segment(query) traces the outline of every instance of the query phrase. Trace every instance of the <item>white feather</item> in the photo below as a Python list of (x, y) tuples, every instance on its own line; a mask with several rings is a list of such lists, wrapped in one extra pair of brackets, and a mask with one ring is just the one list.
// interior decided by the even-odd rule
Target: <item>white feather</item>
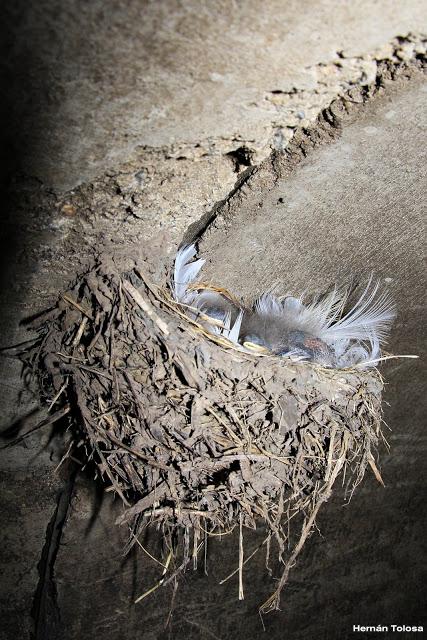
[(348, 313), (337, 321), (330, 324), (319, 334), (319, 338), (323, 339), (327, 343), (341, 338), (348, 339), (367, 340), (376, 339), (380, 342), (384, 341), (388, 333), (392, 322), (396, 315), (394, 306), (386, 292), (378, 296), (379, 283), (377, 283), (370, 292), (372, 277), (368, 283), (364, 291), (359, 299)]
[(196, 292), (192, 302), (192, 306), (200, 310), (201, 312), (223, 322), (230, 306), (220, 293), (204, 290), (200, 292)]
[(300, 313), (303, 308), (303, 304), (301, 299), (290, 296), (286, 296), (283, 300), (282, 305), (284, 313), (295, 314)]
[(231, 313), (232, 312), (228, 311), (225, 316), (223, 324), (224, 324), (223, 330), (221, 331), (222, 335), (223, 335), (227, 336), (231, 329)]
[(196, 294), (192, 291), (188, 291), (188, 285), (196, 279), (205, 261), (204, 259), (199, 259), (195, 261), (191, 262), (192, 258), (196, 255), (196, 249), (194, 244), (180, 248), (176, 254), (174, 270), (173, 290), (176, 301), (190, 305)]
[(329, 326), (341, 315), (344, 305), (346, 296), (342, 294), (335, 288), (333, 290), (320, 298), (316, 299), (306, 307), (307, 315), (311, 317), (311, 322), (316, 323), (320, 331)]
[(369, 347), (366, 343), (355, 342), (345, 350), (343, 354), (337, 359), (337, 367), (342, 368), (349, 367), (357, 365), (361, 367), (374, 367), (381, 356), (379, 341), (375, 336), (372, 336)]
[(240, 309), (232, 327), (231, 323), (232, 315), (230, 308), (235, 306), (218, 293), (210, 291), (188, 290), (188, 286), (196, 279), (205, 261), (204, 258), (192, 261), (196, 254), (195, 245), (188, 245), (178, 251), (175, 259), (174, 276), (172, 287), (176, 301), (189, 305), (187, 312), (190, 317), (197, 317), (197, 311), (220, 321), (224, 326), (222, 327), (206, 322), (206, 327), (212, 334), (222, 335), (235, 344), (240, 346), (238, 341), (244, 312)]
[(233, 325), (228, 332), (228, 335), (226, 336), (229, 340), (235, 344), (240, 346), (238, 341), (242, 322), (244, 313), (243, 310), (240, 310), (238, 315)]
[(283, 315), (283, 304), (274, 296), (270, 292), (262, 295), (256, 300), (255, 307), (255, 312), (262, 316), (263, 315), (268, 315), (279, 316)]

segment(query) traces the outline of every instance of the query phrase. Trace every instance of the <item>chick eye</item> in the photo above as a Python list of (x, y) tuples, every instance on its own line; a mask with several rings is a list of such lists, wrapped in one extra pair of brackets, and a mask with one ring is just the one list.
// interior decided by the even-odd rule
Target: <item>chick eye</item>
[(292, 331), (288, 334), (287, 338), (277, 351), (276, 354), (280, 356), (284, 356), (291, 355), (301, 357), (310, 361), (313, 358), (314, 354), (309, 342), (310, 335), (302, 331)]
[(292, 348), (284, 348), (278, 351), (277, 351), (275, 355), (282, 356), (292, 356), (302, 358), (306, 360), (311, 360), (313, 357), (313, 353), (308, 349), (297, 347)]

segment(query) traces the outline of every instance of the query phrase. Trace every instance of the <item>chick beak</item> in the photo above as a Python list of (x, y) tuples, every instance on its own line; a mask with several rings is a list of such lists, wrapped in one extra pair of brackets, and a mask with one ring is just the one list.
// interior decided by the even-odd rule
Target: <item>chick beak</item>
[(255, 353), (262, 354), (271, 354), (271, 350), (267, 346), (267, 345), (263, 339), (257, 336), (253, 335), (246, 335), (243, 340), (242, 343), (245, 348)]

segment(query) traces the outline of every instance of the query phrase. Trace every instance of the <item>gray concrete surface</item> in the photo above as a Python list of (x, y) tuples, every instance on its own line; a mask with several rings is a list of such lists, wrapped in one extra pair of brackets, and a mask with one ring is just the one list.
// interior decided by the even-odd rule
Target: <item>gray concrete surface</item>
[[(284, 156), (277, 159), (284, 177), (277, 176), (278, 169), (269, 160), (218, 213), (203, 237), (199, 252), (209, 259), (203, 274), (210, 280), (217, 281), (238, 294), (247, 302), (273, 287), (280, 294), (306, 292), (310, 295), (333, 283), (344, 284), (354, 277), (367, 279), (372, 271), (381, 279), (398, 303), (400, 314), (404, 316), (423, 302), (425, 281), (424, 275), (426, 206), (422, 194), (427, 182), (425, 138), (427, 130), (427, 83), (423, 71), (418, 71), (409, 80), (404, 77), (388, 83), (384, 90), (348, 115), (342, 108), (341, 121), (334, 124), (336, 139), (331, 142), (331, 133), (320, 136), (315, 148), (295, 167)], [(390, 344), (394, 350), (398, 347), (397, 338)], [(269, 175), (260, 183), (263, 171)], [(286, 171), (288, 163), (292, 171)]]
[[(1, 325), (2, 345), (27, 338), (25, 330), (16, 326), (21, 319), (48, 306), (99, 248), (122, 248), (145, 255), (159, 278), (188, 225), (228, 196), (241, 172), (269, 155), (271, 148), (283, 149), (299, 124), (309, 124), (332, 99), (348, 89), (373, 82), (383, 60), (406, 60), (426, 50), (420, 33), (426, 26), (422, 2), (299, 3), (203, 2), (62, 3), (46, 0), (36, 3), (15, 2), (4, 9), (4, 22), (8, 26), (1, 63), (7, 73), (3, 120), (8, 124), (3, 152), (13, 178), (2, 231), (5, 235)], [(3, 522), (6, 539), (1, 558), (2, 635), (6, 638), (104, 638), (257, 637), (261, 634), (257, 607), (267, 585), (259, 558), (260, 579), (243, 603), (236, 602), (236, 584), (217, 585), (224, 566), (234, 566), (235, 542), (213, 544), (209, 579), (201, 569), (185, 578), (178, 593), (172, 627), (163, 631), (171, 594), (163, 591), (137, 608), (132, 605), (134, 595), (151, 584), (157, 573), (143, 555), (121, 562), (124, 532), (111, 528), (114, 510), (107, 495), (101, 503), (91, 480), (75, 479), (71, 468), (55, 469), (61, 457), (47, 430), (0, 454)], [(403, 611), (410, 622), (422, 606), (421, 566), (414, 569), (413, 556), (421, 550), (423, 501), (413, 490), (423, 438), (417, 431), (417, 445), (403, 444), (393, 456), (393, 490), (383, 495), (371, 478), (344, 511), (338, 497), (320, 523), (324, 538), (312, 539), (289, 589), (283, 613), (266, 620), (271, 637), (283, 638), (285, 624), (289, 638), (345, 638), (350, 624), (370, 617), (379, 621)], [(2, 357), (2, 424), (3, 428), (35, 408), (34, 396), (24, 391), (18, 364)], [(408, 460), (406, 446), (411, 453), (406, 478), (398, 478)], [(400, 404), (400, 421), (406, 418), (405, 404)]]
[[(112, 536), (110, 525), (120, 506), (106, 497), (99, 510), (93, 484), (78, 487), (78, 499), (72, 505), (55, 569), (62, 638), (142, 638), (150, 640), (188, 638), (192, 640), (258, 638), (264, 636), (263, 623), (269, 637), (279, 640), (284, 637), (294, 640), (346, 640), (353, 637), (352, 624), (394, 624), (398, 619), (422, 625), (425, 597), (422, 567), (417, 567), (413, 556), (414, 550), (421, 550), (424, 542), (423, 495), (409, 492), (405, 481), (382, 489), (372, 476), (368, 476), (347, 507), (343, 505), (343, 496), (338, 492), (317, 520), (321, 535), (315, 532), (308, 542), (283, 595), (281, 611), (260, 619), (258, 609), (261, 602), (274, 589), (276, 573), (271, 578), (266, 571), (264, 553), (260, 550), (244, 569), (245, 600), (238, 601), (238, 581), (236, 577), (223, 584), (218, 583), (237, 567), (238, 535), (210, 540), (206, 576), (202, 558), (197, 570), (189, 569), (181, 579), (174, 603), (171, 624), (165, 629), (171, 606), (172, 588), (158, 589), (151, 598), (134, 605), (134, 600), (159, 580), (159, 567), (142, 552), (133, 553), (125, 561), (122, 556), (125, 532)], [(244, 535), (248, 550), (253, 550), (264, 540), (261, 526), (257, 531)], [(153, 533), (142, 542), (155, 557), (160, 557), (159, 541)], [(407, 515), (416, 510), (419, 516), (414, 520)], [(92, 528), (88, 525), (95, 512), (97, 516)], [(396, 466), (405, 462), (403, 454)]]
[[(339, 90), (349, 84), (374, 80), (376, 60), (395, 55), (389, 41), (412, 32), (427, 31), (426, 11), (422, 0), (376, 2), (365, 0), (356, 3), (309, 0), (305, 2), (212, 0), (208, 2), (153, 1), (99, 2), (44, 0), (32, 4), (17, 2), (5, 7), (11, 45), (2, 61), (15, 69), (7, 94), (14, 105), (14, 127), (10, 129), (12, 143), (26, 149), (21, 159), (26, 172), (59, 189), (69, 189), (128, 159), (136, 147), (159, 148), (176, 157), (197, 157), (230, 151), (244, 144), (255, 154), (267, 156), (270, 145), (288, 140), (300, 119), (312, 118)], [(400, 56), (411, 56), (411, 45), (400, 43)]]

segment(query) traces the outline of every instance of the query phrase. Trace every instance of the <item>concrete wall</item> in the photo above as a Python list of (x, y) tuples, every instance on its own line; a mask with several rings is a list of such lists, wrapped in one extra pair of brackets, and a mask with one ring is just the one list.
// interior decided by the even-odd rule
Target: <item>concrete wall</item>
[[(59, 2), (44, 0), (37, 3), (16, 2), (4, 8), (5, 40), (2, 62), (6, 99), (3, 103), (5, 181), (8, 187), (3, 228), (2, 344), (27, 338), (18, 321), (52, 303), (71, 277), (99, 250), (123, 248), (148, 258), (154, 277), (164, 277), (164, 266), (188, 227), (229, 195), (242, 172), (266, 159), (272, 149), (283, 150), (299, 125), (309, 125), (337, 95), (373, 82), (384, 60), (396, 63), (422, 55), (425, 14), (422, 2), (202, 2)], [(155, 566), (141, 554), (122, 560), (121, 552), (126, 533), (112, 526), (116, 506), (89, 479), (75, 475), (72, 466), (60, 465), (61, 447), (48, 428), (15, 447), (1, 451), (1, 488), (5, 543), (2, 547), (2, 634), (7, 638), (136, 638), (202, 638), (257, 637), (262, 634), (256, 607), (274, 583), (265, 579), (262, 556), (255, 558), (246, 601), (236, 602), (236, 583), (217, 584), (235, 564), (236, 540), (226, 539), (211, 544), (206, 578), (202, 567), (182, 580), (171, 625), (165, 630), (171, 595), (166, 589), (135, 607), (132, 600), (158, 577)], [(392, 453), (383, 464), (389, 487), (383, 492), (371, 477), (344, 510), (339, 495), (319, 522), (324, 537), (313, 537), (293, 576), (282, 612), (269, 617), (265, 623), (271, 637), (310, 638), (345, 638), (352, 623), (419, 622), (422, 601), (421, 544), (425, 520), (424, 502), (418, 489), (424, 438), (416, 425), (407, 430), (408, 406), (399, 400), (408, 365), (402, 362), (388, 368), (397, 392), (388, 395), (397, 415)], [(373, 181), (363, 182), (367, 172), (383, 185), (374, 202), (391, 199), (381, 218), (405, 210), (396, 228), (403, 229), (404, 249), (397, 250), (399, 233), (392, 231), (395, 262), (411, 261), (405, 286), (395, 290), (416, 318), (418, 232), (412, 235), (408, 215), (418, 220), (420, 151), (417, 114), (424, 108), (418, 84), (401, 92), (393, 147), (394, 116), (365, 124), (355, 122), (337, 143), (337, 149), (321, 150), (287, 180), (283, 172), (278, 190), (295, 209), (275, 206), (268, 171), (257, 190), (268, 211), (277, 213), (276, 229), (290, 220), (289, 211), (325, 212), (317, 221), (325, 234), (336, 229), (337, 205), (346, 193), (354, 215), (366, 215)], [(24, 390), (17, 362), (2, 356), (2, 425), (6, 428), (37, 408), (37, 398)], [(313, 281), (314, 262), (291, 260), (294, 286)], [(371, 157), (362, 175), (353, 173), (365, 155)], [(412, 338), (407, 343), (395, 342), (393, 346), (414, 350)], [(155, 536), (146, 543), (155, 552), (159, 544)], [(381, 178), (384, 155), (387, 160), (387, 180)], [(420, 105), (409, 104), (409, 90)]]

